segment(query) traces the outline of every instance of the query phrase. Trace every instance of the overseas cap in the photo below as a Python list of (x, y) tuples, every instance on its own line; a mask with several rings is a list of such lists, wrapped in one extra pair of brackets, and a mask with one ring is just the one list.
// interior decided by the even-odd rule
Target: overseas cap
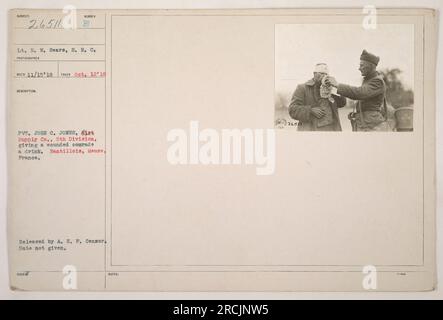
[(379, 62), (380, 58), (377, 56), (368, 52), (365, 50), (363, 50), (362, 55), (361, 53), (360, 60), (361, 60), (373, 63), (374, 64), (377, 66)]

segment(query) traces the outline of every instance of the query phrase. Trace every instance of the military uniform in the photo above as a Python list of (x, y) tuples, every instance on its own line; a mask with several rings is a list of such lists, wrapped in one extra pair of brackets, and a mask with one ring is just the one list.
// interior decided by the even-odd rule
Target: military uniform
[(337, 93), (353, 100), (357, 100), (357, 112), (355, 116), (357, 131), (384, 131), (388, 129), (384, 112), (384, 102), (386, 91), (386, 86), (382, 76), (375, 71), (370, 75), (366, 76), (363, 81), (362, 86), (358, 87), (353, 87), (348, 85), (338, 84)]
[[(387, 121), (387, 110), (385, 97), (386, 93), (386, 85), (382, 76), (374, 69), (372, 72), (364, 77), (362, 85), (359, 87), (355, 87), (343, 84), (338, 84), (337, 93), (353, 100), (357, 100), (357, 113), (353, 113), (354, 125), (354, 130), (359, 131), (389, 131), (389, 126)], [(364, 50), (363, 51), (359, 59), (368, 62), (376, 66), (378, 65), (380, 58)]]
[[(333, 97), (334, 102), (329, 101), (327, 98), (321, 98), (319, 85), (316, 85), (314, 80), (312, 79), (303, 84), (298, 85), (292, 97), (289, 107), (289, 113), (292, 118), (299, 121), (298, 126), (298, 131), (342, 131), (338, 113), (338, 109), (346, 105), (346, 98), (338, 96)], [(325, 115), (322, 118), (318, 119), (313, 115), (311, 113), (311, 108), (317, 107), (325, 111)]]

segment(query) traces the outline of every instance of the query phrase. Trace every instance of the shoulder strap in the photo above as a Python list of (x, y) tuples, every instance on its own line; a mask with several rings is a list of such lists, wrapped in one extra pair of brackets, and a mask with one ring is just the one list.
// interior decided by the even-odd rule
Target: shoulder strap
[(364, 125), (365, 123), (363, 113), (361, 107), (361, 100), (358, 100), (357, 105), (358, 114), (359, 114), (361, 122), (361, 125)]
[(385, 119), (385, 122), (388, 118), (388, 112), (387, 105), (386, 96), (384, 96), (383, 101), (383, 111), (384, 109), (383, 115)]
[(377, 78), (379, 78), (383, 83), (385, 87), (384, 95), (383, 98), (383, 102), (382, 113), (386, 121), (388, 117), (388, 113), (386, 97), (386, 93), (387, 87), (386, 89), (386, 84), (382, 75), (383, 74), (378, 73)]

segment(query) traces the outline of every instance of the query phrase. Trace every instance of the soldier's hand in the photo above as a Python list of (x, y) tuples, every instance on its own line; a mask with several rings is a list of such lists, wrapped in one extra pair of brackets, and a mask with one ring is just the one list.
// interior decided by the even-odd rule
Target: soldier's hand
[(311, 114), (312, 114), (317, 118), (319, 119), (326, 115), (325, 111), (317, 107), (313, 107), (312, 109), (311, 107)]

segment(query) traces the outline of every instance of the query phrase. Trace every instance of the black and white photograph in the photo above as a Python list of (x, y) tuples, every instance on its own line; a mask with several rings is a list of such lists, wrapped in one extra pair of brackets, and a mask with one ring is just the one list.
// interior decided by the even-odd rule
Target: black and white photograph
[(362, 24), (280, 24), (275, 26), (275, 128), (295, 128), (299, 131), (319, 131), (408, 132), (413, 131), (414, 93), (414, 28), (412, 24), (379, 24), (369, 28)]

